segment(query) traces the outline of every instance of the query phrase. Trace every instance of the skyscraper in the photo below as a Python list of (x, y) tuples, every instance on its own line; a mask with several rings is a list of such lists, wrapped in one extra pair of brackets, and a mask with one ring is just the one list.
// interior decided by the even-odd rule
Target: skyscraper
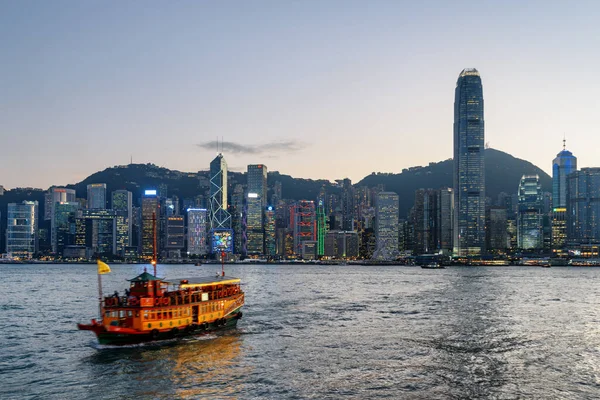
[(106, 184), (100, 183), (95, 184), (87, 184), (87, 209), (106, 209)]
[(208, 254), (208, 220), (207, 215), (208, 213), (206, 209), (194, 208), (189, 208), (187, 211), (188, 224), (187, 237), (187, 253), (190, 255), (195, 255), (199, 256)]
[(376, 226), (375, 230), (376, 242), (376, 248), (372, 258), (379, 260), (393, 261), (399, 256), (399, 248), (398, 244), (399, 238), (399, 197), (396, 193), (390, 192), (379, 192), (376, 196)]
[(140, 253), (141, 257), (148, 260), (152, 260), (154, 252), (155, 242), (156, 244), (156, 254), (160, 253), (158, 240), (156, 238), (160, 237), (160, 226), (159, 222), (160, 214), (160, 200), (156, 190), (145, 190), (144, 194), (141, 201), (141, 231), (140, 235), (141, 241), (141, 249)]
[(437, 210), (438, 216), (438, 231), (439, 249), (443, 251), (446, 254), (451, 254), (453, 249), (453, 228), (454, 206), (454, 201), (453, 190), (450, 188), (443, 188), (439, 190), (438, 206)]
[(273, 206), (267, 206), (265, 214), (265, 255), (272, 257), (276, 255), (276, 221), (275, 210)]
[(455, 203), (454, 226), (454, 254), (458, 256), (478, 255), (484, 252), (485, 242), (485, 211), (484, 136), (484, 106), (482, 84), (479, 72), (475, 69), (467, 68), (460, 73), (455, 90), (454, 115), (454, 193)]
[(59, 202), (54, 205), (54, 214), (52, 218), (51, 232), (52, 242), (52, 252), (58, 255), (61, 255), (65, 247), (71, 243), (74, 229), (71, 229), (75, 222), (75, 214), (80, 208), (80, 202)]
[(132, 209), (132, 192), (125, 190), (112, 191), (111, 207), (116, 215), (116, 243), (115, 254), (123, 254), (125, 248), (131, 246), (132, 240), (133, 220)]
[(247, 192), (245, 209), (246, 215), (245, 222), (246, 254), (264, 254), (264, 212), (266, 207), (267, 197), (267, 167), (261, 163), (257, 165), (248, 165), (247, 178)]
[(76, 194), (75, 190), (57, 187), (51, 187), (45, 195), (44, 214), (44, 220), (52, 220), (54, 213), (55, 204), (59, 202), (76, 202)]
[(21, 203), (9, 203), (7, 207), (6, 251), (6, 252), (14, 257), (27, 259), (32, 258), (34, 254), (38, 251), (38, 240), (37, 236), (38, 220), (38, 201), (24, 201)]
[(267, 170), (267, 166), (263, 164), (259, 164), (255, 165), (248, 165), (247, 170), (247, 193), (255, 193), (259, 195), (261, 199), (262, 203), (261, 207), (264, 209), (267, 204), (267, 178), (268, 174)]
[(552, 247), (556, 253), (565, 245), (567, 234), (566, 216), (567, 208), (567, 176), (577, 170), (577, 158), (571, 152), (566, 150), (566, 140), (563, 140), (563, 150), (557, 154), (556, 158), (552, 161), (552, 178), (553, 182), (552, 205)]
[(211, 252), (216, 253), (220, 251), (233, 251), (231, 224), (231, 216), (228, 211), (227, 194), (227, 164), (222, 154), (220, 152), (215, 159), (210, 164), (210, 202), (209, 213), (210, 211)]
[(600, 168), (583, 168), (579, 171), (575, 171), (567, 176), (567, 238), (570, 243), (585, 244), (596, 243), (600, 242)]
[(523, 175), (520, 181), (518, 192), (517, 234), (518, 238), (518, 247), (522, 249), (534, 250), (543, 248), (542, 194), (541, 185), (538, 175)]
[(303, 242), (307, 241), (311, 242), (315, 241), (315, 255), (316, 253), (316, 242), (317, 238), (316, 225), (316, 213), (314, 201), (302, 200), (291, 206), (290, 211), (290, 216), (293, 233), (294, 252), (296, 255), (300, 255), (304, 252), (302, 250)]

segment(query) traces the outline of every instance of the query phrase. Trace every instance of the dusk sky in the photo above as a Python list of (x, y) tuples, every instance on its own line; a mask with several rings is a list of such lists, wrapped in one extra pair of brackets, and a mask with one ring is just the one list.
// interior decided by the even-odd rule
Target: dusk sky
[(224, 153), (231, 170), (245, 171), (247, 164), (260, 163), (293, 177), (359, 180), (372, 172), (399, 172), (404, 168), (452, 158), (454, 88), (461, 69), (474, 66), (482, 75), (485, 105), (486, 140), (489, 146), (530, 161), (550, 174), (552, 160), (562, 148), (563, 134), (580, 167), (600, 167), (600, 1), (529, 1), (219, 1), (7, 1), (0, 2), (0, 130), (2, 145), (0, 185), (44, 188), (78, 182), (98, 170), (127, 163), (150, 163), (183, 171), (205, 170), (216, 153), (215, 138), (225, 140)]

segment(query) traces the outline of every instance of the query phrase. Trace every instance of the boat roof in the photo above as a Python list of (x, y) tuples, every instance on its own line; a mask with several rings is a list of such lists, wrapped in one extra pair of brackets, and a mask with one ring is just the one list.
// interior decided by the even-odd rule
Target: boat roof
[(180, 281), (180, 288), (187, 288), (208, 286), (220, 284), (233, 284), (240, 283), (241, 280), (242, 279), (228, 276), (212, 276), (208, 277), (204, 277), (182, 278), (174, 281)]
[(164, 279), (160, 278), (157, 277), (145, 271), (143, 273), (134, 278), (129, 280), (131, 282), (139, 282), (158, 281), (164, 281)]

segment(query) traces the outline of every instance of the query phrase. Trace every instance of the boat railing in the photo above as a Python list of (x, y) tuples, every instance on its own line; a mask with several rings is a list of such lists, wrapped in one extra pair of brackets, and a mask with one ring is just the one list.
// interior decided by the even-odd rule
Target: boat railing
[[(162, 306), (174, 306), (195, 303), (205, 301), (218, 300), (236, 295), (242, 292), (238, 285), (237, 286), (226, 287), (220, 290), (204, 291), (181, 290), (166, 292), (161, 296), (108, 296), (104, 297), (104, 307), (129, 307)], [(149, 301), (153, 304), (148, 304), (148, 299), (154, 299)]]

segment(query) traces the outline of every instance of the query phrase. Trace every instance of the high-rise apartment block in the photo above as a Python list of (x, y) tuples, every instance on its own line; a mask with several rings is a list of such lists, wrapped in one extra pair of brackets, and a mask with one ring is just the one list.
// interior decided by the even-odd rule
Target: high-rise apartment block
[(459, 76), (455, 91), (454, 116), (454, 197), (455, 201), (454, 226), (454, 254), (458, 256), (481, 255), (485, 249), (485, 199), (484, 128), (484, 107), (482, 83), (479, 72), (475, 69), (464, 69)]
[(133, 211), (132, 192), (125, 190), (112, 191), (111, 202), (111, 209), (115, 212), (116, 230), (116, 244), (115, 253), (120, 255), (124, 254), (125, 248), (132, 246), (133, 218)]
[(398, 230), (399, 224), (399, 197), (396, 193), (390, 192), (378, 192), (376, 198), (376, 226), (375, 230), (376, 242), (376, 249), (373, 258), (378, 260), (387, 261), (394, 261), (399, 255), (399, 248), (398, 244), (399, 238), (399, 234)]

